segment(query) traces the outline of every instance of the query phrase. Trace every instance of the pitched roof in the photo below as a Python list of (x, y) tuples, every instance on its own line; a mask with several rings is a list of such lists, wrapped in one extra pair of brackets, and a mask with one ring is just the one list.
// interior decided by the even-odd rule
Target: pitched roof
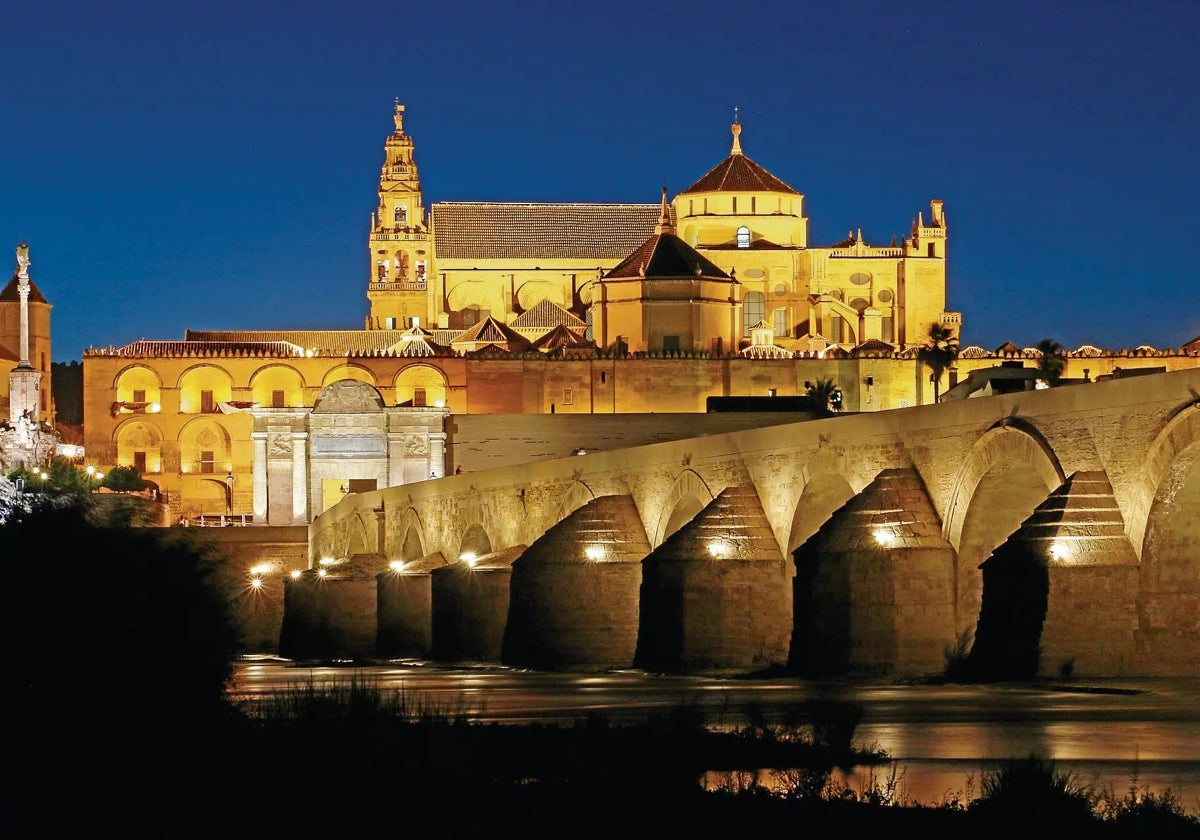
[[(3, 290), (0, 290), (0, 302), (19, 302), (20, 298), (19, 293), (19, 284), (17, 275), (15, 273)], [(47, 304), (48, 302), (31, 279), (29, 283), (30, 289), (29, 302)]]
[(424, 357), (453, 355), (453, 351), (447, 347), (435, 342), (432, 337), (432, 333), (417, 326), (414, 326), (402, 332), (398, 341), (389, 348), (391, 352), (404, 357)]
[(564, 308), (547, 299), (543, 299), (534, 306), (511, 321), (510, 326), (517, 329), (534, 329), (549, 328), (563, 325), (581, 330), (586, 328), (586, 323)]
[(510, 350), (523, 350), (529, 347), (530, 341), (514, 330), (493, 317), (489, 316), (456, 336), (452, 343), (456, 345), (468, 344), (485, 345), (491, 344)]
[(314, 350), (321, 354), (368, 353), (379, 353), (384, 352), (401, 340), (406, 331), (402, 330), (189, 330), (185, 330), (185, 340), (195, 342), (287, 342), (305, 350)]
[(873, 338), (863, 342), (853, 348), (854, 353), (860, 357), (869, 356), (889, 356), (893, 354), (895, 350), (895, 346), (882, 340)]
[(530, 258), (600, 261), (618, 259), (627, 254), (653, 232), (661, 210), (657, 204), (502, 203), (475, 202), (437, 202), (430, 210), (437, 259), (507, 259)]
[(594, 343), (586, 340), (583, 335), (572, 330), (565, 326), (560, 324), (536, 340), (532, 345), (533, 349), (541, 351), (549, 351), (561, 348), (576, 349), (590, 348), (594, 350)]
[(680, 194), (707, 192), (780, 192), (799, 195), (799, 192), (741, 153), (735, 152), (729, 156)]
[(703, 277), (736, 282), (725, 272), (673, 233), (658, 233), (646, 240), (615, 267), (603, 275), (602, 280), (639, 277), (669, 279)]
[(221, 340), (212, 341), (172, 340), (148, 340), (142, 339), (117, 348), (95, 349), (88, 351), (88, 355), (107, 355), (141, 357), (233, 356), (277, 356), (292, 357), (304, 355), (304, 349), (287, 341)]

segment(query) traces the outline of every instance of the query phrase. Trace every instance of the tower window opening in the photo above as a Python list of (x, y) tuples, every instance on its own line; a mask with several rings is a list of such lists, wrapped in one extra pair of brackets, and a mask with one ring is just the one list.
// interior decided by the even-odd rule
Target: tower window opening
[(285, 390), (273, 390), (271, 403), (273, 408), (282, 408), (286, 406)]
[(749, 248), (751, 243), (750, 228), (743, 226), (738, 228), (737, 233), (737, 248)]

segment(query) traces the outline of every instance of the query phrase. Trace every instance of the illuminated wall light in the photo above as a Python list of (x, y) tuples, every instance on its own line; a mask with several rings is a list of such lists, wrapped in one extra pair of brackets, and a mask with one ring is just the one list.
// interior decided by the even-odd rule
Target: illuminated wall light
[(261, 577), (255, 576), (250, 578), (250, 586), (256, 589), (260, 589), (263, 587), (264, 583)]
[(148, 407), (148, 412), (153, 413), (161, 413), (161, 405), (157, 402), (152, 402)]
[(298, 569), (294, 569), (290, 574), (292, 579), (296, 580), (300, 579), (302, 575), (302, 571)]
[(589, 561), (596, 562), (603, 560), (605, 556), (605, 552), (603, 548), (595, 545), (591, 545), (586, 548), (584, 554)]
[(459, 559), (464, 562), (470, 567), (474, 567), (479, 557), (473, 552), (465, 552), (459, 555)]
[(328, 573), (327, 569), (321, 567), (317, 573), (319, 577), (323, 578), (327, 577)]
[(319, 560), (319, 565), (324, 566), (329, 566), (335, 564), (337, 561), (333, 558), (326, 557)]
[(393, 560), (388, 565), (391, 570), (396, 573), (402, 572), (405, 566), (405, 561), (401, 560)]
[(896, 540), (895, 536), (890, 530), (883, 528), (878, 528), (873, 531), (873, 536), (877, 544), (884, 546), (891, 546)]
[(1065, 543), (1060, 541), (1056, 541), (1050, 545), (1050, 554), (1053, 559), (1062, 561), (1069, 559), (1070, 553)]
[(723, 558), (731, 556), (732, 552), (732, 546), (727, 542), (723, 540), (715, 540), (708, 543), (706, 547), (709, 554), (715, 558)]

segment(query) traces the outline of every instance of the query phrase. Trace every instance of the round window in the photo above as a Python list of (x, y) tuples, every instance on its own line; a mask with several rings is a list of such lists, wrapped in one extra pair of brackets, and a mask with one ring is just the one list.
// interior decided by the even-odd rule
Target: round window
[(851, 307), (861, 313), (861, 312), (867, 308), (869, 304), (867, 300), (863, 298), (856, 298), (851, 301)]
[(871, 282), (871, 277), (868, 273), (855, 273), (850, 276), (850, 282), (856, 285), (865, 285)]
[(877, 297), (881, 303), (890, 303), (893, 298), (893, 294), (891, 290), (884, 289), (878, 292)]
[(774, 286), (774, 293), (779, 296), (785, 295), (788, 290), (786, 284), (781, 283)]
[(750, 278), (759, 278), (763, 277), (764, 273), (761, 268), (751, 268), (744, 271), (744, 276)]

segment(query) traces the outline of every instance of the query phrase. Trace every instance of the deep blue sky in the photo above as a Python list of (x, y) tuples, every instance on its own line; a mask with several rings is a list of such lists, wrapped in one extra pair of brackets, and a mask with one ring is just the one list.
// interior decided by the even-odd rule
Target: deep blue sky
[(29, 241), (32, 277), (51, 302), (55, 361), (79, 360), (85, 347), (184, 337), (184, 329), (360, 328), (366, 313), (367, 234), (394, 98), (404, 101), (427, 204), (439, 200), (656, 202), (664, 184), (673, 197), (728, 154), (733, 110), (739, 108), (744, 152), (805, 195), (812, 245), (832, 244), (859, 227), (872, 244), (889, 244), (934, 197), (944, 199), (949, 226), (949, 308), (965, 313), (964, 345), (1033, 344), (1047, 336), (1067, 345), (1175, 347), (1200, 334), (1200, 192), (1199, 3), (1195, 0), (1031, 2), (624, 2), (254, 2), (84, 2), (8, 4), (0, 79), (0, 243), (10, 272), (19, 240)]

